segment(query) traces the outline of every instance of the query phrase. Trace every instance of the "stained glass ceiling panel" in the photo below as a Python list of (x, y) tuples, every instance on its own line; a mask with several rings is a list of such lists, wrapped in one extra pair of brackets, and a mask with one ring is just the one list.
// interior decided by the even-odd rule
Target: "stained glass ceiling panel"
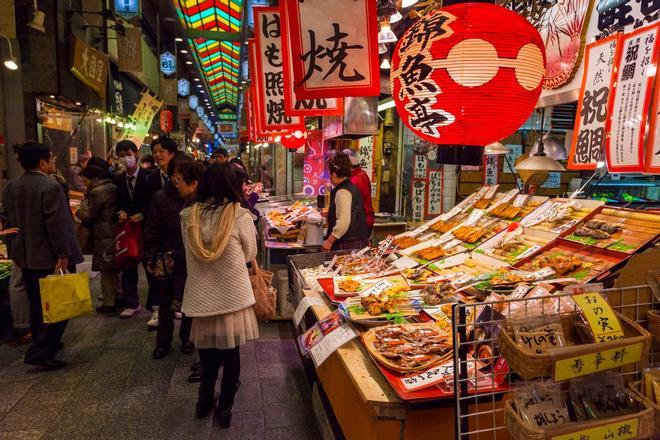
[[(214, 105), (220, 107), (236, 107), (238, 101), (240, 77), (240, 57), (241, 43), (237, 41), (221, 41), (202, 38), (188, 38), (188, 45), (193, 49), (194, 55), (205, 79)], [(187, 30), (202, 31), (211, 31), (231, 33), (240, 33), (242, 28), (242, 21), (244, 0), (179, 0), (175, 2), (180, 20)]]

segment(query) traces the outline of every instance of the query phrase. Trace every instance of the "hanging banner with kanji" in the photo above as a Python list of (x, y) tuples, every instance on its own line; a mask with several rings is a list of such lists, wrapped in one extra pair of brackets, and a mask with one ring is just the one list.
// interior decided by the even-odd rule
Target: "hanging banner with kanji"
[(142, 73), (142, 30), (138, 27), (126, 27), (124, 35), (117, 33), (118, 49), (118, 71), (123, 72)]
[[(261, 118), (259, 118), (261, 101), (259, 91), (256, 85), (258, 81), (255, 80), (250, 88), (249, 101), (250, 105), (252, 126), (254, 129), (254, 138), (256, 142), (272, 142), (273, 140), (274, 133), (288, 133), (288, 131), (264, 132), (261, 123)], [(257, 75), (256, 64), (257, 66), (257, 47), (254, 39), (248, 39), (248, 57), (249, 71)]]
[(275, 7), (254, 7), (256, 42), (256, 73), (253, 77), (258, 95), (256, 111), (261, 126), (264, 131), (287, 130), (291, 132), (305, 129), (303, 121), (300, 117), (293, 117), (285, 115), (283, 64), (281, 38), (281, 28), (279, 8)]
[(424, 220), (425, 214), (426, 189), (427, 183), (426, 179), (422, 179), (418, 180), (413, 180), (412, 191), (412, 206), (412, 222), (420, 222)]
[(660, 173), (660, 80), (656, 79), (654, 98), (651, 108), (650, 122), (649, 139), (647, 148), (647, 152), (645, 172), (657, 174)]
[(616, 85), (610, 105), (610, 123), (608, 131), (610, 135), (606, 141), (606, 152), (608, 172), (643, 172), (645, 155), (644, 148), (648, 119), (648, 111), (652, 95), (652, 88), (658, 56), (658, 46), (657, 42), (660, 30), (660, 23), (638, 29), (622, 37), (616, 76)]
[(154, 117), (164, 103), (146, 91), (142, 93), (142, 97), (131, 117), (132, 127), (124, 126), (117, 139), (122, 140), (127, 139), (133, 141), (139, 149), (145, 137), (149, 131)]
[(591, 44), (586, 47), (584, 70), (574, 127), (574, 133), (572, 141), (568, 164), (568, 169), (585, 170), (594, 170), (598, 161), (604, 159), (603, 150), (605, 143), (608, 105), (613, 79), (614, 66), (620, 45), (621, 34), (616, 34)]
[(496, 185), (498, 182), (498, 156), (494, 154), (486, 154), (483, 159), (484, 163), (484, 185)]
[(87, 86), (94, 90), (99, 97), (104, 98), (106, 91), (106, 86), (109, 68), (107, 55), (90, 46), (77, 37), (73, 37), (73, 45), (72, 64), (70, 68), (71, 73), (83, 83)]
[(374, 180), (374, 145), (375, 139), (372, 135), (368, 137), (363, 137), (358, 140), (358, 148), (357, 152), (360, 160), (359, 165), (367, 174), (371, 182), (375, 181)]
[(286, 9), (283, 2), (280, 6), (283, 65), (284, 89), (285, 114), (289, 116), (328, 116), (335, 115), (339, 116), (343, 115), (343, 98), (337, 98), (297, 99), (295, 92), (295, 87), (294, 78), (292, 72), (291, 49), (289, 25), (286, 15)]
[(308, 196), (321, 195), (325, 195), (324, 166), (324, 161), (325, 143), (323, 139), (323, 134), (321, 130), (309, 131), (307, 135), (307, 142), (305, 147), (305, 151), (303, 171), (303, 193)]
[(297, 99), (334, 98), (348, 96), (378, 96), (380, 92), (380, 76), (378, 46), (378, 25), (376, 7), (376, 2), (372, 0), (283, 0), (288, 20), (291, 48), (291, 64), (295, 85), (295, 91)]

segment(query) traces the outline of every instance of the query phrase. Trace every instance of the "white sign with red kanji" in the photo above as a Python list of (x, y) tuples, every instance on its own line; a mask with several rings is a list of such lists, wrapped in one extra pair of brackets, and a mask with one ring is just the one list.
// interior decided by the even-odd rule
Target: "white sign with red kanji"
[(372, 0), (284, 0), (288, 22), (290, 35), (293, 75), (295, 83), (295, 92), (298, 99), (333, 98), (347, 96), (378, 96), (380, 92), (380, 74), (378, 54), (378, 26), (376, 3)]
[(610, 123), (608, 131), (610, 135), (606, 142), (606, 153), (608, 172), (644, 172), (644, 147), (648, 120), (648, 111), (651, 98), (653, 81), (655, 77), (658, 54), (658, 46), (657, 42), (660, 31), (660, 23), (638, 29), (622, 37), (621, 46), (616, 77), (616, 87), (610, 105)]
[(279, 7), (254, 7), (256, 51), (256, 70), (253, 77), (255, 81), (258, 98), (256, 102), (256, 115), (259, 120), (261, 129), (265, 132), (280, 130), (287, 130), (291, 132), (305, 129), (303, 121), (300, 117), (293, 117), (285, 115), (283, 62), (280, 15)]
[(613, 78), (614, 66), (617, 54), (617, 48), (620, 43), (620, 34), (616, 34), (598, 41), (587, 46), (585, 54), (585, 65), (575, 121), (574, 132), (568, 166), (569, 169), (595, 169), (598, 161), (603, 159), (603, 148), (605, 144), (608, 105)]
[(646, 167), (645, 172), (659, 174), (660, 172), (660, 80), (656, 80), (655, 91), (653, 103), (651, 108), (649, 138), (647, 149)]

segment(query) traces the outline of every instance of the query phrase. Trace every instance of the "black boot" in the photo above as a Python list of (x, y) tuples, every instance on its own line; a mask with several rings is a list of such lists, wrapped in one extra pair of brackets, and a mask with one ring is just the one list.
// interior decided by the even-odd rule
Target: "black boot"
[(218, 372), (217, 371), (207, 371), (208, 369), (200, 368), (201, 378), (198, 394), (198, 398), (195, 409), (196, 417), (201, 418), (207, 416), (214, 406), (215, 400), (215, 384), (217, 380)]
[(228, 428), (230, 425), (232, 414), (232, 409), (235, 396), (240, 386), (240, 381), (236, 382), (235, 384), (227, 385), (223, 382), (221, 385), (220, 396), (219, 395), (218, 407), (214, 414), (215, 419), (221, 428)]

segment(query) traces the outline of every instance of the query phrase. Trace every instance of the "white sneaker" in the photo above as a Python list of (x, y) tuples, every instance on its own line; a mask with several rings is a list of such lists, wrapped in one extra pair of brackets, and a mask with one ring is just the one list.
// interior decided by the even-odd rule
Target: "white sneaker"
[(120, 318), (130, 318), (138, 314), (142, 311), (142, 307), (139, 305), (135, 308), (127, 308), (123, 310), (120, 314)]
[(147, 327), (154, 328), (158, 327), (158, 310), (156, 309), (154, 309), (152, 313), (151, 317), (147, 324)]

